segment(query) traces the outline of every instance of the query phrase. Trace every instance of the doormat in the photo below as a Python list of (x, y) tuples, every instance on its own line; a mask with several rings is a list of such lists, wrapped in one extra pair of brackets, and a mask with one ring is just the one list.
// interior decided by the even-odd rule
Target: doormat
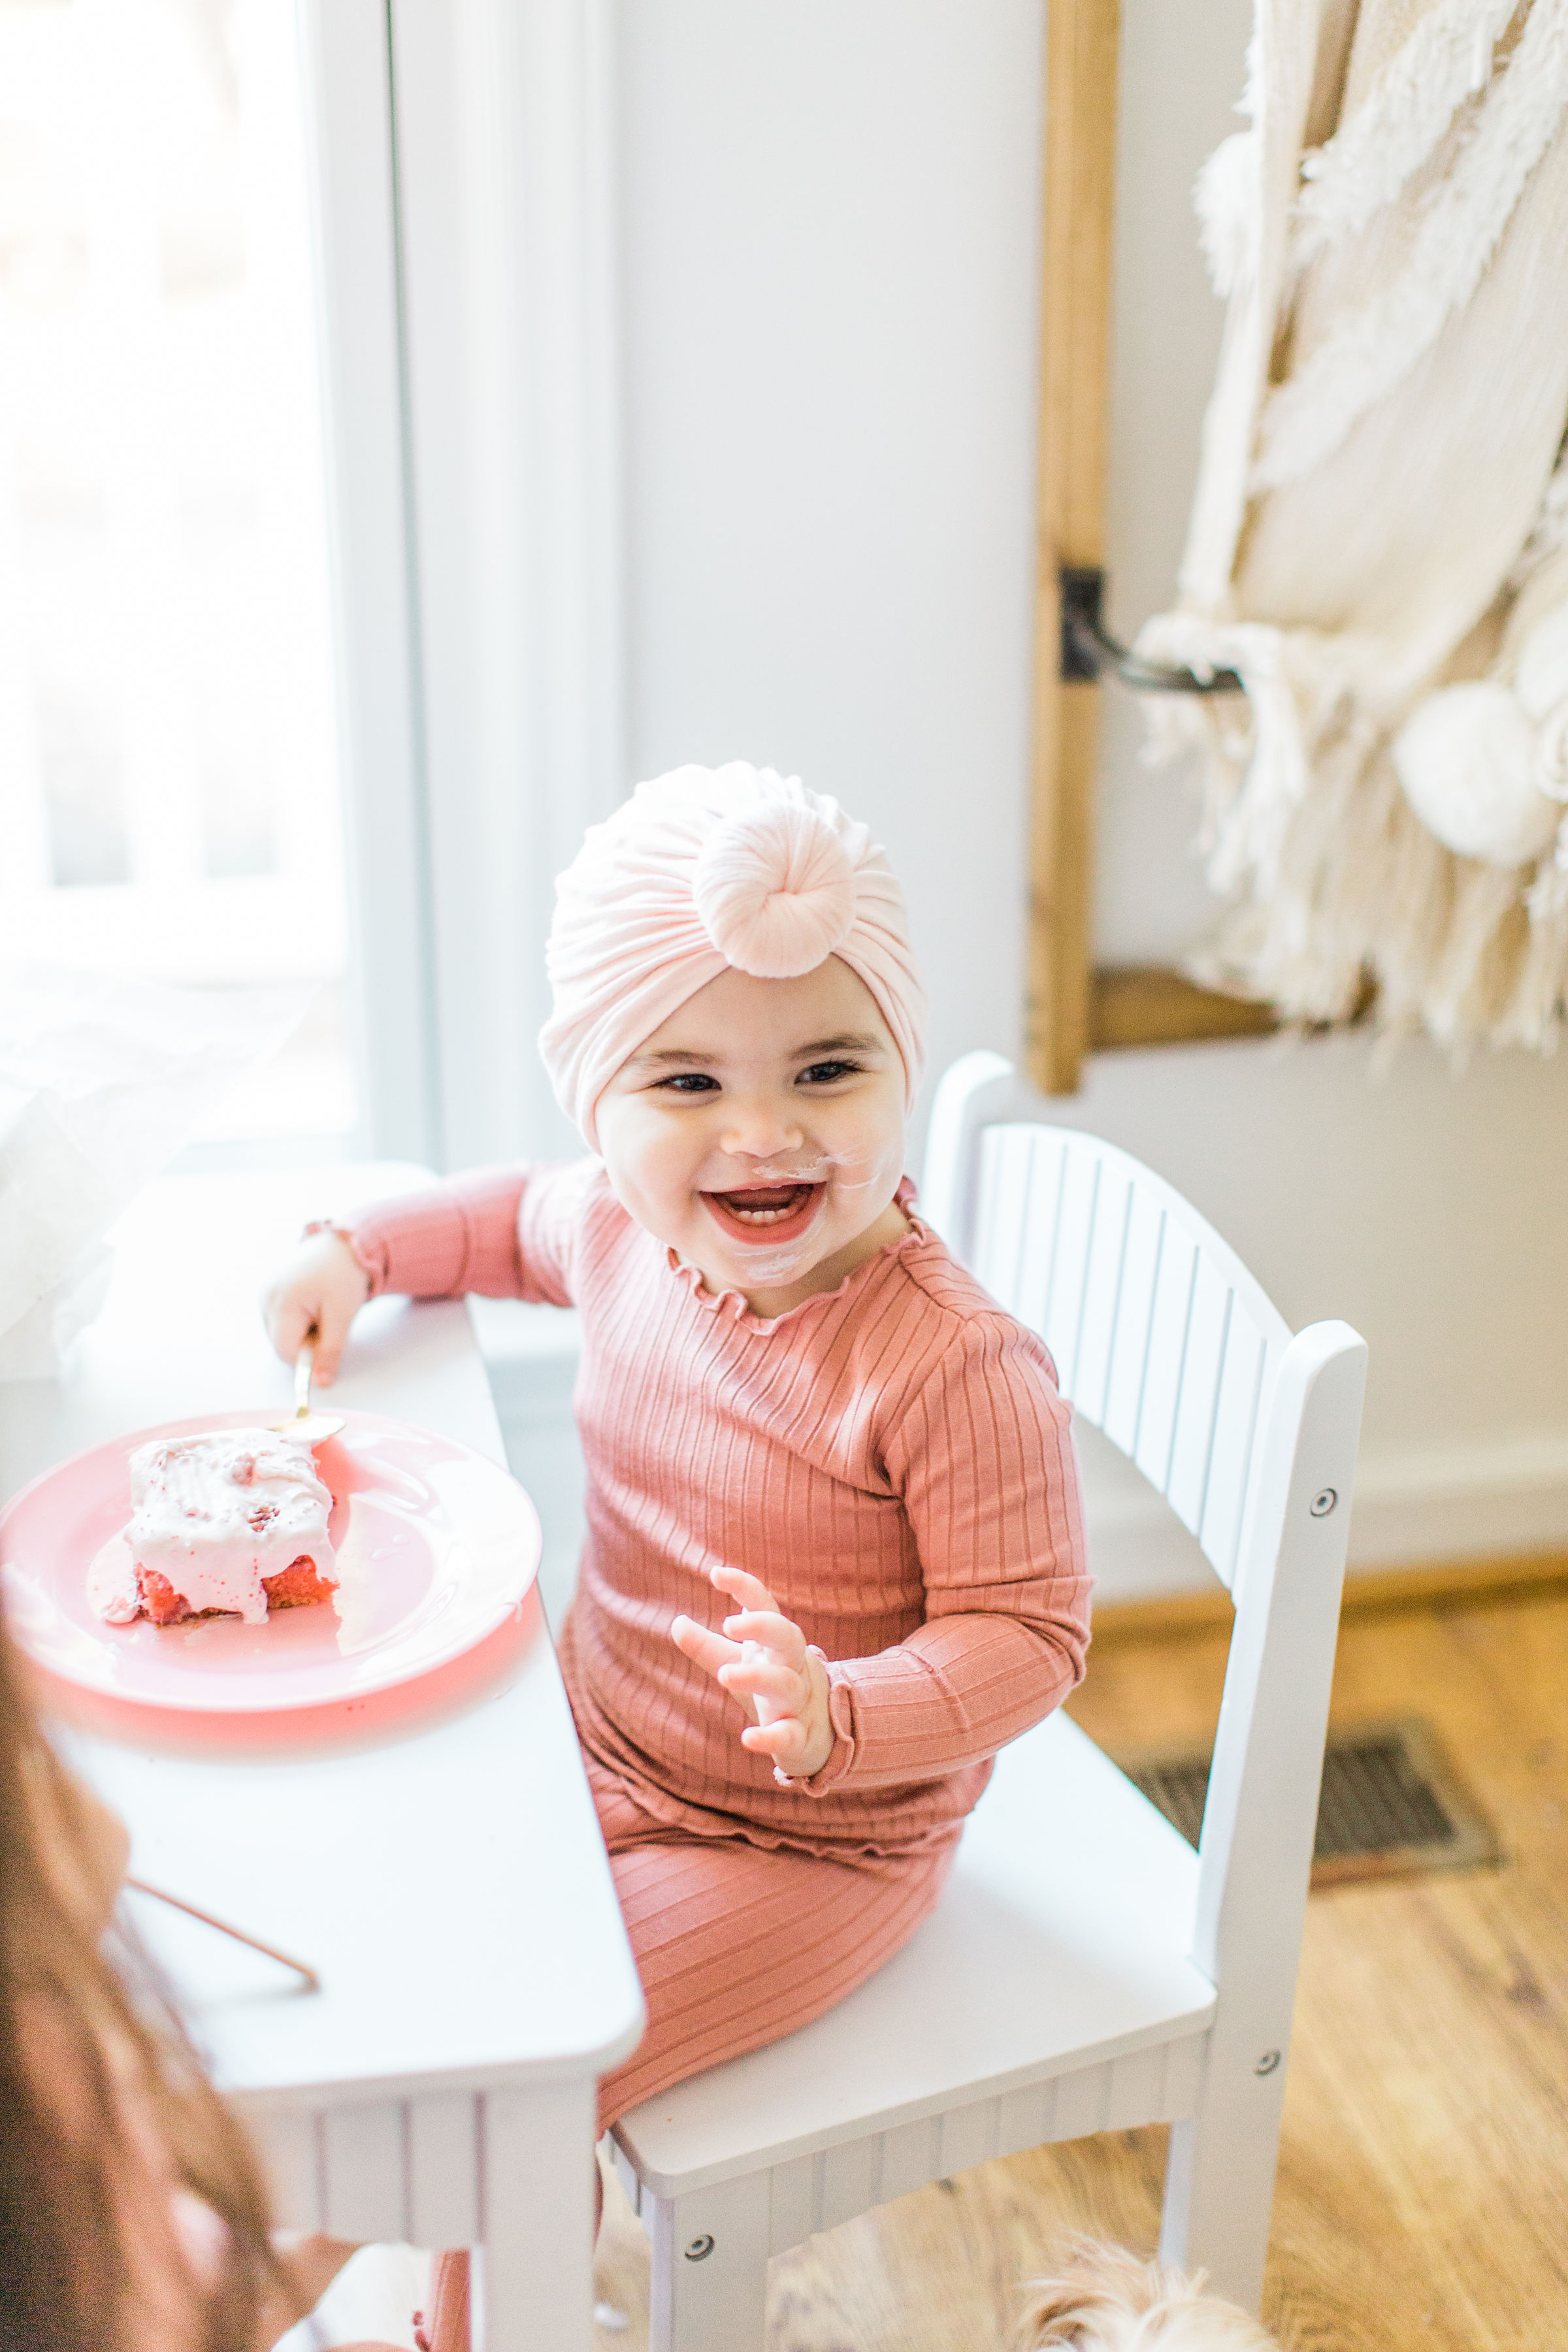
[[(1331, 1727), (1327, 1744), (1311, 1875), (1313, 1888), (1499, 1863), (1503, 1855), (1494, 1829), (1453, 1769), (1429, 1721), (1418, 1716)], [(1212, 1751), (1183, 1748), (1117, 1759), (1129, 1777), (1194, 1847), (1199, 1843)]]

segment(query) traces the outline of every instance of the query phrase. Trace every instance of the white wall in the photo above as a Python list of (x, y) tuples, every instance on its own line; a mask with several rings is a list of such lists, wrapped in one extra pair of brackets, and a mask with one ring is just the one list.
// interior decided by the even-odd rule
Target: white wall
[[(770, 761), (839, 794), (881, 832), (909, 887), (935, 1003), (935, 1064), (980, 1043), (1016, 1052), (1022, 1003), (1040, 32), (1037, 0), (620, 0), (617, 32), (633, 769), (644, 775), (684, 759)], [(1293, 1323), (1342, 1314), (1371, 1341), (1371, 1380), (1353, 1557), (1394, 1561), (1568, 1540), (1568, 1064), (1483, 1056), (1461, 1077), (1415, 1045), (1378, 1076), (1359, 1039), (1268, 1042), (1102, 1057), (1062, 1116), (1112, 1137), (1168, 1174), (1241, 1249)], [(1130, 628), (1170, 593), (1219, 319), (1197, 260), (1187, 192), (1197, 160), (1231, 126), (1248, 16), (1247, 0), (1126, 0), (1110, 536), (1113, 615)], [(1100, 952), (1124, 961), (1178, 953), (1208, 919), (1182, 783), (1140, 767), (1136, 712), (1113, 700), (1107, 716), (1100, 904)], [(1196, 1551), (1096, 1453), (1089, 1474), (1098, 1566), (1112, 1591), (1197, 1580)], [(559, 1453), (531, 1323), (516, 1367), (534, 1454)]]
[[(1340, 1315), (1366, 1335), (1370, 1351), (1366, 1419), (1351, 1541), (1352, 1565), (1392, 1564), (1568, 1544), (1568, 1350), (1563, 1342), (1568, 1253), (1561, 1171), (1568, 1165), (1568, 1061), (1543, 1066), (1521, 1055), (1481, 1057), (1460, 1077), (1428, 1046), (1412, 1045), (1384, 1073), (1364, 1040), (1342, 1037), (1299, 1043), (1261, 1041), (1099, 1057), (1082, 1094), (1055, 1114), (1117, 1141), (1165, 1173), (1237, 1247), (1292, 1324)], [(1199, 1556), (1156, 1500), (1097, 1453), (1090, 1466), (1101, 1575), (1125, 1591), (1206, 1580)]]
[(618, 16), (632, 755), (638, 776), (683, 761), (751, 758), (837, 794), (882, 836), (908, 888), (934, 1003), (937, 1064), (976, 1043), (1013, 1047), (1021, 995), (1035, 344), (1039, 13), (1037, 0), (623, 0)]

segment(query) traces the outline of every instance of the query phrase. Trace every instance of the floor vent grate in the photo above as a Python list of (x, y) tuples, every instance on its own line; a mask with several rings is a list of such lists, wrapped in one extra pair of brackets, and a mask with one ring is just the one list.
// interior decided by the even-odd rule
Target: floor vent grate
[[(1331, 1728), (1326, 1749), (1311, 1882), (1318, 1886), (1499, 1862), (1501, 1857), (1496, 1833), (1449, 1764), (1431, 1726), (1425, 1718), (1414, 1717)], [(1210, 1767), (1210, 1752), (1187, 1748), (1124, 1759), (1121, 1769), (1193, 1845), (1198, 1844)]]

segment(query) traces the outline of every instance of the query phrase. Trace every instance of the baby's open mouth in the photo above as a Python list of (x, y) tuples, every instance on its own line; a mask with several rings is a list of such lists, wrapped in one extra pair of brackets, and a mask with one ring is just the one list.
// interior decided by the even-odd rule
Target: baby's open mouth
[(786, 1238), (803, 1228), (809, 1220), (823, 1185), (819, 1183), (794, 1181), (704, 1193), (703, 1198), (727, 1231), (750, 1237)]

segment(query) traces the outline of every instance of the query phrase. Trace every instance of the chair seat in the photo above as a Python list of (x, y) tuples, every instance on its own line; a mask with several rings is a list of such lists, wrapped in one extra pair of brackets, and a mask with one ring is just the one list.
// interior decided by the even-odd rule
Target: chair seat
[(1198, 1856), (1070, 1719), (1058, 1713), (1001, 1753), (990, 1787), (966, 1826), (953, 1870), (935, 1913), (877, 1976), (820, 2019), (776, 2043), (696, 2076), (627, 2113), (616, 2132), (647, 2189), (669, 2198), (1203, 2031), (1215, 2012), (1215, 1988), (1190, 1961)]

